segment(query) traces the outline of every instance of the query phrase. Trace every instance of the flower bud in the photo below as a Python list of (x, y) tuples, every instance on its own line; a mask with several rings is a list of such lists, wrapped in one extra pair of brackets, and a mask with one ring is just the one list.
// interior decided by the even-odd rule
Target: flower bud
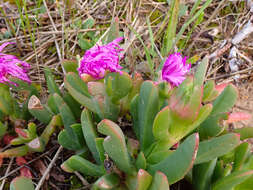
[(197, 118), (201, 105), (203, 93), (203, 87), (198, 85), (194, 86), (193, 83), (193, 77), (188, 77), (180, 86), (179, 88), (174, 89), (171, 96), (169, 100), (169, 106), (171, 110), (174, 117), (175, 118), (180, 121), (186, 122), (187, 121), (191, 123)]

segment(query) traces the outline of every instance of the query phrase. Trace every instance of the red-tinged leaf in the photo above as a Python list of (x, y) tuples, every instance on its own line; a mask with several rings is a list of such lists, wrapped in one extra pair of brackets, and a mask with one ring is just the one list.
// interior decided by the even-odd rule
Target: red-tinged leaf
[(219, 94), (230, 84), (228, 83), (224, 83), (222, 84), (216, 85), (215, 88), (219, 93)]
[(31, 172), (28, 168), (24, 167), (20, 169), (20, 176), (26, 177), (32, 179), (33, 178)]
[[(20, 176), (22, 176), (32, 179), (32, 175), (30, 170), (26, 167), (24, 165), (24, 167), (20, 169)], [(23, 158), (25, 157), (17, 157), (16, 160), (16, 162), (18, 166), (22, 166), (28, 162)]]
[(94, 96), (104, 96), (105, 94), (105, 87), (103, 83), (99, 82), (88, 82), (87, 84), (89, 93)]
[(16, 160), (17, 165), (20, 166), (21, 166), (27, 163), (27, 161), (23, 158), (25, 157), (17, 157)]
[(16, 133), (20, 136), (24, 138), (28, 138), (28, 135), (27, 134), (23, 129), (16, 127), (15, 130)]
[(177, 149), (179, 146), (179, 142), (177, 143), (172, 146), (172, 149)]
[(250, 116), (252, 115), (247, 113), (241, 112), (236, 112), (234, 113), (230, 113), (228, 117), (228, 120), (225, 122), (230, 123), (241, 121), (244, 120), (250, 120), (252, 116)]
[(3, 141), (5, 145), (9, 145), (12, 140), (16, 138), (17, 137), (7, 134), (5, 136), (4, 134)]

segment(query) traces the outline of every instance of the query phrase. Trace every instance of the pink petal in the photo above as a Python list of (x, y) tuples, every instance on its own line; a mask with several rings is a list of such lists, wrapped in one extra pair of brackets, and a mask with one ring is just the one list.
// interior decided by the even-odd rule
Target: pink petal
[[(30, 65), (29, 64), (25, 62), (20, 60), (16, 57), (15, 56), (2, 53), (0, 53), (0, 83), (16, 85), (16, 86), (18, 85), (8, 79), (11, 77), (17, 78), (26, 82), (31, 83), (31, 82), (27, 74), (28, 70), (30, 69)], [(12, 44), (14, 43), (10, 42), (7, 42), (9, 43), (5, 43), (0, 46), (0, 51), (2, 51), (7, 45)]]
[(121, 37), (122, 38), (118, 38), (111, 42), (105, 45), (101, 46), (96, 45), (94, 46), (90, 49), (86, 51), (84, 55), (79, 68), (78, 67), (79, 75), (82, 76), (82, 74), (87, 74), (91, 76), (96, 79), (100, 79), (104, 78), (105, 73), (107, 70), (111, 72), (118, 72), (120, 73), (122, 68), (119, 64), (119, 59), (123, 57), (122, 56), (121, 51), (123, 51), (118, 44), (123, 38)]
[(185, 78), (185, 74), (190, 70), (191, 66), (190, 64), (186, 64), (186, 57), (183, 58), (180, 53), (174, 53), (169, 56), (165, 62), (162, 71), (162, 79), (168, 82), (173, 86), (178, 86), (182, 83)]

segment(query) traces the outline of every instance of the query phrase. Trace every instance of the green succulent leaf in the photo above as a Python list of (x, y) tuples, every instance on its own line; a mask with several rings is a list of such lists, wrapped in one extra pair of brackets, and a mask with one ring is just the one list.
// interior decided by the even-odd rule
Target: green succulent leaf
[(130, 176), (127, 177), (127, 179), (126, 183), (128, 187), (128, 189), (139, 190), (148, 190), (148, 189), (151, 184), (152, 180), (152, 176), (146, 171), (142, 169), (140, 169), (137, 174), (137, 177), (136, 175)]
[[(83, 82), (83, 81), (77, 74), (73, 73), (69, 72), (71, 73), (67, 73), (65, 79), (68, 85), (67, 85), (66, 86), (68, 90), (68, 86), (69, 85), (75, 90), (81, 94), (89, 98), (91, 97), (88, 91), (88, 88), (85, 82)], [(71, 90), (70, 93), (72, 96)]]
[(130, 109), (133, 98), (138, 94), (139, 94), (141, 86), (143, 82), (143, 78), (142, 78), (141, 74), (137, 73), (134, 73), (134, 76), (132, 78), (132, 84), (133, 84), (131, 89), (127, 96), (125, 97), (121, 100), (122, 110), (123, 113), (128, 112), (129, 112), (129, 108)]
[(1, 113), (2, 111), (5, 115), (9, 115), (13, 114), (13, 108), (14, 100), (11, 96), (9, 89), (10, 88), (6, 85), (2, 84), (0, 84), (0, 95), (1, 93), (0, 100), (0, 107)]
[(203, 139), (208, 139), (208, 138), (217, 136), (223, 132), (226, 129), (227, 125), (222, 122), (227, 119), (228, 119), (228, 114), (226, 113), (219, 113), (221, 114), (211, 115), (201, 124), (199, 128), (200, 138)]
[(161, 141), (165, 140), (169, 138), (169, 128), (171, 124), (171, 121), (170, 110), (168, 106), (164, 108), (156, 115), (153, 125), (153, 134), (156, 140)]
[(167, 178), (165, 174), (159, 171), (157, 171), (154, 176), (152, 182), (151, 186), (150, 186), (149, 190), (169, 190), (170, 188), (169, 189), (169, 184)]
[(78, 64), (76, 60), (63, 60), (61, 63), (63, 67), (66, 72), (66, 73), (73, 72), (77, 74), (78, 74), (77, 67), (78, 69)]
[(48, 97), (47, 104), (50, 110), (55, 114), (59, 114), (59, 111), (58, 106), (57, 106), (55, 101), (54, 98), (53, 94), (50, 94)]
[(207, 81), (204, 87), (203, 102), (209, 102), (214, 100), (219, 94), (219, 93), (215, 88), (215, 83), (212, 79), (211, 81)]
[(106, 93), (110, 98), (113, 103), (117, 104), (119, 100), (126, 96), (130, 91), (132, 87), (132, 80), (130, 76), (127, 73), (123, 72), (122, 74), (118, 73), (110, 73), (106, 75), (105, 80)]
[(253, 184), (253, 175), (250, 176), (252, 177), (250, 177), (238, 185), (237, 184), (234, 188), (234, 190), (252, 190)]
[(193, 180), (192, 178), (194, 189), (197, 190), (208, 190), (210, 189), (212, 176), (216, 165), (217, 159), (217, 158), (208, 162), (196, 165), (193, 168)]
[(233, 129), (234, 132), (240, 134), (240, 139), (243, 140), (251, 138), (253, 138), (253, 127), (242, 127), (244, 128)]
[(77, 151), (82, 149), (85, 148), (85, 141), (82, 130), (82, 126), (79, 124), (72, 124), (71, 127), (73, 131), (76, 135), (78, 139), (78, 143), (73, 142), (73, 139), (69, 136), (67, 131), (65, 129), (60, 132), (58, 136), (58, 140), (59, 144), (63, 146), (65, 148), (70, 150), (74, 150)]
[(82, 111), (81, 106), (69, 93), (65, 92), (63, 96), (63, 99), (67, 104), (71, 110), (73, 114), (74, 115), (76, 120), (80, 119), (80, 116)]
[(64, 82), (65, 86), (66, 87), (73, 98), (82, 105), (84, 106), (90, 110), (95, 113), (97, 113), (96, 107), (94, 106), (94, 102), (91, 98), (91, 96), (88, 91), (88, 88), (85, 82), (81, 81), (83, 80), (76, 74), (71, 72), (66, 74)]
[(198, 115), (195, 121), (185, 129), (185, 135), (188, 134), (194, 130), (199, 126), (201, 125), (201, 123), (207, 119), (211, 112), (213, 107), (212, 106), (211, 104), (207, 104), (203, 106), (202, 106), (199, 111)]
[(13, 179), (10, 185), (10, 190), (34, 190), (35, 188), (31, 179), (23, 176), (19, 176), (21, 177), (17, 177)]
[(199, 139), (198, 134), (193, 134), (187, 138), (179, 147), (176, 151), (172, 153), (166, 158), (160, 162), (154, 165), (149, 166), (147, 171), (153, 174), (158, 171), (160, 171), (164, 173), (167, 177), (170, 185), (178, 181), (184, 177), (192, 167), (197, 154), (199, 143)]
[(103, 166), (99, 166), (94, 164), (78, 155), (75, 155), (71, 157), (62, 164), (61, 167), (64, 171), (72, 173), (72, 172), (77, 171), (78, 171), (85, 175), (90, 176), (101, 176), (105, 174), (105, 170), (104, 170)]
[(222, 160), (218, 160), (216, 163), (216, 164), (213, 174), (212, 178), (212, 182), (214, 182), (224, 177), (224, 162)]
[(246, 169), (253, 170), (253, 157), (251, 153), (250, 155), (247, 159), (247, 160), (244, 164), (242, 168)]
[(97, 113), (101, 119), (109, 119), (115, 121), (117, 120), (120, 110), (120, 106), (115, 101), (113, 104), (112, 99), (112, 97), (109, 97), (106, 93), (106, 89), (104, 83), (100, 82), (88, 82), (88, 87), (89, 93), (93, 96), (92, 101), (93, 99), (95, 109), (97, 112)]
[(160, 162), (166, 158), (172, 153), (174, 152), (171, 150), (165, 149), (167, 150), (156, 151), (156, 152), (149, 155), (147, 159), (148, 164), (156, 164)]
[(8, 127), (5, 125), (0, 121), (0, 139), (4, 136), (6, 132)]
[(237, 92), (236, 88), (232, 85), (228, 85), (222, 92), (215, 100), (213, 103), (213, 109), (210, 115), (201, 125), (199, 129), (199, 131), (201, 139), (206, 139), (209, 137), (217, 136), (218, 135), (224, 130), (226, 126), (221, 126), (220, 122), (223, 120), (227, 119), (227, 113), (234, 105), (236, 101), (237, 97)]
[(69, 107), (59, 95), (55, 93), (53, 96), (54, 98), (54, 100), (59, 110), (62, 121), (67, 132), (67, 135), (69, 135), (69, 137), (75, 145), (76, 146), (82, 146), (79, 143), (77, 134), (75, 133), (71, 127), (71, 125), (76, 123), (75, 117), (72, 112), (70, 108)]
[(228, 85), (216, 99), (213, 103), (213, 109), (211, 115), (227, 112), (233, 107), (236, 101), (238, 94), (236, 88), (232, 85)]
[(158, 152), (163, 151), (165, 151), (172, 146), (177, 143), (187, 135), (196, 129), (209, 115), (211, 113), (212, 107), (210, 104), (207, 104), (203, 106), (199, 110), (197, 118), (191, 123), (187, 125), (188, 124), (183, 122), (185, 121), (179, 121), (176, 119), (171, 115), (172, 123), (168, 130), (168, 136), (166, 139), (165, 137), (163, 141), (157, 141), (153, 150), (152, 151), (152, 156)]
[(133, 125), (133, 129), (138, 139), (140, 139), (140, 130), (138, 122), (138, 109), (139, 99), (139, 95), (136, 95), (132, 100), (130, 106), (130, 112), (132, 117)]
[(205, 77), (209, 62), (209, 60), (207, 56), (201, 61), (202, 62), (198, 65), (197, 70), (194, 76), (194, 85), (201, 86), (202, 86), (205, 80)]
[(213, 184), (212, 189), (213, 190), (230, 190), (237, 185), (243, 182), (249, 178), (249, 177), (253, 175), (253, 170), (241, 170), (243, 171), (238, 171), (234, 172), (227, 176), (223, 178), (222, 178)]
[(236, 101), (237, 97), (237, 91), (233, 85), (228, 85), (223, 91), (215, 100), (213, 103), (213, 108), (211, 113), (207, 119), (202, 123), (199, 129), (199, 131), (201, 139), (207, 139), (207, 138), (219, 135), (225, 128), (227, 126), (221, 126), (220, 122), (223, 120), (227, 119), (227, 113), (234, 105)]
[(103, 145), (105, 151), (114, 162), (118, 168), (125, 172), (129, 174), (131, 174), (134, 172), (134, 168), (130, 160), (130, 157), (128, 153), (124, 135), (119, 126), (110, 120), (104, 119), (98, 125), (98, 131), (103, 134), (108, 136), (104, 139)]
[(144, 81), (141, 87), (138, 103), (138, 126), (140, 133), (140, 141), (141, 149), (144, 153), (145, 155), (147, 150), (154, 141), (154, 137), (152, 132), (153, 124), (155, 117), (159, 110), (159, 99), (158, 90), (156, 86), (150, 81)]
[(99, 109), (103, 111), (103, 112), (100, 117), (102, 119), (106, 118), (107, 119), (111, 119), (109, 120), (115, 121), (119, 118), (118, 117), (120, 110), (120, 106), (113, 103), (110, 97), (106, 95), (105, 98), (103, 105), (102, 103), (103, 107), (103, 108)]
[(0, 157), (3, 158), (13, 157), (26, 156), (24, 155), (28, 154), (29, 150), (29, 147), (26, 145), (22, 145), (24, 146), (21, 146), (5, 150), (4, 152), (0, 152)]
[(96, 148), (98, 152), (100, 157), (101, 163), (104, 163), (105, 158), (106, 159), (105, 155), (105, 151), (103, 146), (104, 138), (95, 138)]
[(136, 163), (135, 164), (137, 169), (139, 170), (140, 169), (144, 169), (145, 171), (147, 164), (146, 159), (143, 153), (144, 152), (140, 152), (138, 155), (137, 160), (136, 158)]
[(138, 172), (137, 177), (137, 185), (136, 190), (147, 190), (149, 187), (152, 181), (152, 177), (149, 173), (142, 169), (141, 168)]
[(87, 145), (97, 163), (101, 163), (100, 157), (101, 159), (101, 157), (97, 148), (96, 138), (98, 137), (97, 133), (94, 126), (91, 114), (87, 109), (84, 109), (81, 115), (81, 121), (83, 134)]
[(240, 140), (238, 135), (231, 133), (233, 134), (228, 134), (224, 135), (200, 142), (196, 160), (195, 160), (194, 164), (198, 164), (210, 161), (216, 158), (224, 155), (231, 151), (240, 144)]
[(242, 143), (235, 149), (234, 162), (233, 167), (233, 171), (237, 171), (241, 169), (243, 166), (243, 165), (248, 157), (250, 153), (250, 148), (249, 143), (245, 142), (243, 143)]
[(94, 184), (92, 188), (94, 190), (112, 190), (119, 185), (120, 181), (119, 175), (118, 177), (116, 174), (112, 173), (111, 174), (107, 174), (99, 178)]
[(50, 122), (46, 127), (40, 137), (40, 139), (42, 139), (44, 145), (46, 145), (49, 141), (50, 138), (55, 131), (56, 129), (56, 127), (62, 127), (63, 123), (62, 122), (61, 116), (59, 115), (55, 115)]

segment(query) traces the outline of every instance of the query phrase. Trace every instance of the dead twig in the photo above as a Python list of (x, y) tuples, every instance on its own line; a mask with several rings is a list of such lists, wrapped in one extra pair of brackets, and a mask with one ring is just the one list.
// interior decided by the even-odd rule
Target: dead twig
[(90, 185), (87, 180), (83, 178), (81, 174), (78, 172), (76, 171), (74, 172), (77, 177), (81, 180), (82, 184), (86, 187), (90, 186)]
[[(14, 160), (14, 158), (11, 158), (10, 162), (9, 163), (6, 171), (5, 174), (6, 176), (9, 172), (11, 167)], [(6, 179), (6, 177), (2, 182), (0, 188), (0, 190), (3, 190)]]
[[(23, 165), (13, 170), (7, 174), (0, 178), (0, 182), (1, 181), (13, 174), (22, 168), (26, 166)], [(27, 165), (37, 160), (46, 155), (50, 152), (55, 149), (55, 147), (50, 150), (44, 153), (32, 160), (26, 163), (26, 165)]]
[(39, 185), (37, 185), (35, 190), (39, 190), (43, 184), (45, 179), (46, 179), (47, 176), (54, 164), (63, 148), (64, 147), (60, 146), (57, 151), (51, 162), (48, 166), (47, 169), (40, 180), (38, 184)]
[(250, 67), (246, 69), (235, 72), (228, 74), (220, 75), (216, 77), (206, 79), (209, 80), (214, 80), (223, 78), (230, 77), (235, 75), (240, 74), (251, 71), (252, 69), (253, 71), (253, 66), (251, 67)]

